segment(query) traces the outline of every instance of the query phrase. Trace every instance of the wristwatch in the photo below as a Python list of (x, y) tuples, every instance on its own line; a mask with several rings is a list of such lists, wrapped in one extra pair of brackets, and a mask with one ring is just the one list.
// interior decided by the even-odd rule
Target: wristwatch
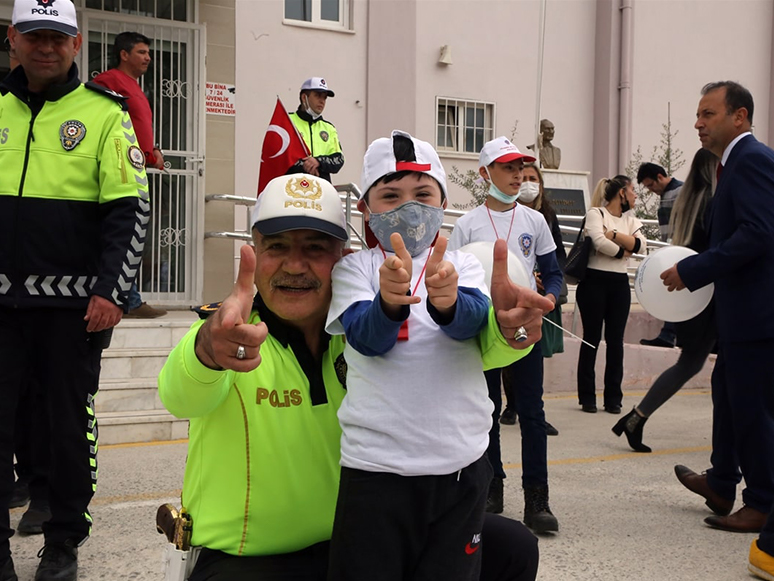
[(155, 152), (157, 150), (163, 156), (164, 156), (164, 152), (163, 151), (160, 147), (160, 144), (155, 144), (153, 149), (154, 149)]

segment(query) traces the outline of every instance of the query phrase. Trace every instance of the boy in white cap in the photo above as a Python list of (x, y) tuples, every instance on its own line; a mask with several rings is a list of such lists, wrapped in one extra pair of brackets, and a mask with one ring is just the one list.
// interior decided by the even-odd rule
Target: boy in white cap
[(338, 173), (344, 164), (344, 158), (336, 129), (334, 125), (323, 118), (322, 114), (327, 102), (327, 97), (334, 97), (335, 93), (330, 89), (325, 79), (321, 77), (313, 77), (308, 79), (302, 84), (299, 95), (299, 105), (296, 111), (289, 114), (291, 120), (301, 135), (310, 153), (308, 157), (298, 160), (286, 173), (305, 173), (318, 176), (330, 182), (332, 174)]
[[(488, 196), (484, 204), (466, 214), (457, 221), (449, 243), (450, 248), (458, 249), (472, 242), (506, 239), (509, 248), (522, 262), (528, 272), (532, 273), (537, 267), (541, 274), (546, 296), (554, 305), (561, 289), (562, 275), (555, 257), (555, 244), (545, 220), (540, 213), (516, 202), (522, 185), (524, 163), (535, 161), (533, 157), (522, 154), (514, 144), (504, 137), (499, 137), (484, 144), (479, 161), (479, 173), (489, 186)], [(522, 450), (522, 482), (525, 500), (524, 523), (536, 532), (541, 533), (558, 531), (558, 521), (549, 508), (548, 497), (547, 452), (546, 424), (542, 398), (543, 390), (543, 359), (539, 342), (527, 357), (507, 368), (514, 378), (515, 406), (521, 426)], [(499, 513), (503, 511), (503, 480), (505, 476), (500, 453), (499, 422), (501, 403), (501, 369), (492, 369), (485, 373), (490, 397), (495, 405), (488, 455), (494, 471), (494, 476), (487, 506), (487, 511)], [(537, 290), (534, 276), (531, 280), (531, 290)]]
[[(329, 579), (339, 581), (436, 578), (447, 580), (477, 579), (480, 563), (479, 546), (491, 469), (484, 455), (487, 447), (492, 405), (487, 398), (482, 366), (499, 367), (528, 353), (511, 348), (520, 344), (505, 340), (489, 302), (482, 266), (472, 255), (446, 251), (446, 239), (438, 236), (446, 203), (445, 172), (433, 147), (403, 132), (394, 131), (391, 137), (374, 140), (365, 153), (360, 208), (367, 221), (367, 239), (371, 248), (346, 256), (334, 267), (332, 300), (326, 330), (331, 334), (346, 334), (347, 392), (338, 414), (342, 429), (340, 487), (331, 545)], [(495, 260), (494, 298), (505, 283), (504, 252)], [(551, 306), (536, 295), (537, 315), (528, 327), (539, 336), (539, 311)], [(507, 337), (514, 337), (515, 327), (502, 327)]]

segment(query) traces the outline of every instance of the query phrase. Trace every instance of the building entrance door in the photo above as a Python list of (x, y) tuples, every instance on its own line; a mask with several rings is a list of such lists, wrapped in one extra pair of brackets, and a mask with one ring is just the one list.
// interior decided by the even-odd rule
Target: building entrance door
[[(205, 38), (204, 28), (200, 25), (175, 20), (174, 11), (188, 5), (177, 0), (158, 0), (148, 3), (136, 0), (86, 0), (87, 9), (83, 10), (81, 26), (84, 40), (79, 66), (84, 83), (111, 66), (112, 45), (117, 34), (126, 31), (138, 32), (150, 38), (152, 62), (140, 83), (153, 108), (155, 138), (165, 155), (165, 167), (163, 171), (148, 169), (152, 214), (148, 229), (144, 256), (138, 277), (138, 284), (143, 301), (169, 306), (194, 304), (201, 301), (203, 249), (198, 247), (203, 239), (204, 183), (204, 134), (203, 93)], [(136, 7), (137, 15), (123, 13), (122, 2)], [(110, 11), (115, 3), (121, 12)], [(143, 5), (157, 12), (142, 11)]]

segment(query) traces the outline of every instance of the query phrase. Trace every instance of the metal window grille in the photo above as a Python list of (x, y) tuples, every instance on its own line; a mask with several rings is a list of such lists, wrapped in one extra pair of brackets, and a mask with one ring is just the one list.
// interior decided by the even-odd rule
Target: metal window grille
[(128, 15), (134, 15), (183, 22), (192, 22), (194, 13), (193, 0), (85, 0), (85, 8)]
[[(169, 305), (185, 305), (200, 300), (202, 270), (199, 234), (203, 220), (203, 116), (201, 99), (202, 59), (204, 40), (203, 28), (198, 25), (138, 17), (95, 12), (86, 10), (84, 16), (85, 44), (81, 70), (85, 70), (84, 78), (92, 78), (110, 67), (110, 57), (115, 36), (122, 31), (137, 31), (151, 39), (152, 64), (140, 81), (153, 109), (155, 137), (165, 155), (165, 171), (148, 169), (151, 211), (143, 259), (137, 281), (143, 300)], [(177, 0), (167, 0), (167, 8)], [(106, 3), (110, 0), (85, 0)], [(128, 0), (136, 5), (139, 0)], [(156, 0), (158, 8), (163, 2)]]
[(478, 102), (438, 97), (437, 102), (437, 119), (436, 146), (438, 150), (462, 153), (478, 153), (486, 142), (493, 139), (495, 108), (493, 103)]

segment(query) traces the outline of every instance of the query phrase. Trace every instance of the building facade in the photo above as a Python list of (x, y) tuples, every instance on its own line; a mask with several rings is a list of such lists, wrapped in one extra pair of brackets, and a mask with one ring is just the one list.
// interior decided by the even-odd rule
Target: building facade
[[(535, 142), (539, 119), (550, 119), (556, 128), (553, 144), (561, 149), (561, 170), (589, 172), (590, 188), (600, 178), (622, 172), (639, 146), (646, 161), (659, 143), (669, 110), (675, 146), (688, 163), (699, 143), (693, 125), (701, 87), (708, 81), (731, 79), (748, 86), (756, 100), (755, 135), (766, 143), (774, 133), (771, 94), (774, 81), (774, 2), (763, 0), (76, 0), (85, 43), (78, 63), (85, 79), (108, 67), (107, 56), (115, 33), (135, 29), (154, 39), (154, 63), (143, 83), (152, 101), (159, 139), (170, 166), (165, 172), (153, 172), (153, 228), (144, 263), (142, 287), (144, 300), (174, 307), (221, 299), (229, 292), (234, 276), (235, 242), (214, 234), (246, 230), (245, 208), (223, 201), (204, 202), (208, 194), (255, 196), (262, 140), (278, 95), (289, 111), (297, 107), (300, 84), (310, 76), (323, 76), (337, 95), (329, 100), (323, 116), (336, 125), (347, 158), (344, 166), (334, 183), (359, 183), (362, 157), (369, 142), (398, 127), (436, 145), (447, 171), (476, 169), (480, 145), (497, 135), (512, 135), (520, 150)], [(232, 90), (233, 111), (205, 106), (206, 84)], [(12, 0), (0, 0), (0, 27), (10, 24)], [(464, 203), (471, 199), (465, 191), (452, 187), (451, 202)], [(675, 174), (684, 176), (688, 164)]]

